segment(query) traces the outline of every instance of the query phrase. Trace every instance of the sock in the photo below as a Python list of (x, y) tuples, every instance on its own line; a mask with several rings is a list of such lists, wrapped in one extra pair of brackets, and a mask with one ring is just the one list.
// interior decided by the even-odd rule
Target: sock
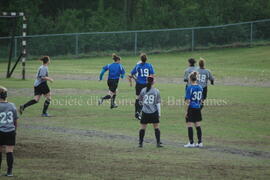
[(139, 134), (139, 143), (142, 144), (143, 142), (144, 137), (145, 133), (145, 129), (140, 129)]
[(139, 103), (139, 99), (136, 99), (135, 104), (135, 113), (139, 112), (139, 105), (140, 107)]
[(8, 172), (6, 173), (11, 174), (12, 172), (14, 158), (13, 157), (13, 152), (9, 152), (7, 153), (6, 154), (6, 159), (7, 157), (6, 161), (7, 159)]
[(197, 128), (196, 126), (198, 140), (198, 143), (201, 143), (202, 141), (202, 131), (200, 126), (198, 126)]
[(47, 113), (47, 110), (50, 104), (50, 100), (48, 99), (46, 99), (44, 103), (43, 112), (43, 114)]
[(111, 99), (111, 105), (114, 105), (115, 103), (115, 101), (116, 95), (113, 95)]
[(190, 144), (193, 144), (194, 140), (193, 142), (193, 128), (192, 127), (188, 127), (188, 133)]
[(155, 135), (157, 143), (158, 144), (160, 144), (160, 129), (158, 128), (156, 129), (155, 130)]
[(1, 169), (2, 157), (2, 152), (0, 152), (0, 169)]
[(107, 96), (102, 97), (103, 100), (108, 99), (112, 98), (111, 97), (110, 95), (105, 95)]
[(23, 105), (24, 110), (26, 107), (27, 109), (27, 107), (37, 103), (37, 101), (33, 99), (29, 101)]

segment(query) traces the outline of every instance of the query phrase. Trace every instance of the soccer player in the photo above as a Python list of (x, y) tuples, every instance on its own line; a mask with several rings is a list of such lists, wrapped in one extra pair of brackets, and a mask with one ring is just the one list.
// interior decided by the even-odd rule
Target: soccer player
[[(202, 138), (202, 131), (200, 125), (201, 120), (202, 122), (201, 107), (201, 102), (203, 90), (201, 86), (197, 84), (197, 77), (198, 73), (196, 72), (192, 72), (189, 77), (190, 81), (191, 84), (188, 86), (186, 90), (185, 103), (187, 106), (187, 108), (185, 116), (186, 121), (188, 130), (189, 143), (183, 146), (186, 147), (203, 147)], [(197, 133), (198, 141), (199, 142), (195, 145), (194, 143), (193, 136), (193, 127), (191, 127), (195, 125)]]
[(101, 105), (105, 99), (111, 99), (111, 105), (110, 107), (111, 109), (119, 107), (115, 104), (116, 92), (118, 85), (119, 79), (121, 76), (122, 80), (125, 76), (125, 70), (121, 63), (121, 58), (115, 54), (114, 55), (113, 53), (112, 58), (114, 61), (114, 63), (110, 64), (107, 65), (103, 67), (100, 73), (99, 80), (101, 81), (103, 78), (104, 73), (107, 71), (109, 71), (109, 73), (108, 77), (107, 84), (109, 88), (109, 94), (108, 94), (100, 99), (99, 101), (99, 105)]
[(185, 70), (184, 75), (184, 79), (183, 77), (184, 82), (188, 83), (186, 85), (186, 89), (189, 84), (189, 77), (190, 73), (195, 72), (193, 71), (197, 71), (197, 69), (199, 68), (195, 67), (196, 61), (194, 58), (190, 58), (189, 60), (188, 58), (189, 67)]
[(146, 87), (147, 82), (147, 78), (148, 76), (152, 76), (155, 74), (153, 66), (149, 63), (145, 62), (147, 61), (147, 57), (146, 54), (141, 54), (140, 56), (141, 62), (137, 63), (136, 65), (131, 72), (131, 75), (129, 76), (130, 80), (132, 78), (136, 80), (136, 88), (135, 86), (136, 92), (135, 111), (135, 118), (139, 119), (140, 121), (141, 117), (141, 111), (142, 107), (139, 103), (139, 99), (138, 98), (142, 89)]
[(159, 119), (161, 115), (161, 107), (160, 105), (161, 101), (160, 94), (159, 90), (153, 87), (152, 87), (154, 83), (154, 78), (153, 76), (149, 76), (148, 78), (147, 76), (147, 82), (146, 87), (141, 90), (139, 97), (139, 103), (142, 104), (142, 117), (140, 121), (141, 125), (141, 128), (139, 132), (139, 147), (143, 147), (143, 141), (146, 129), (148, 123), (152, 123), (155, 131), (155, 135), (157, 144), (157, 147), (164, 147), (161, 145), (160, 138)]
[(198, 84), (202, 86), (203, 90), (201, 105), (201, 109), (203, 108), (205, 99), (207, 98), (207, 89), (208, 81), (210, 81), (213, 86), (214, 84), (214, 78), (211, 73), (208, 69), (205, 69), (205, 60), (202, 58), (200, 58), (199, 62), (199, 66), (198, 70), (197, 70), (199, 74), (198, 75)]
[(45, 100), (41, 117), (49, 117), (49, 115), (47, 112), (47, 110), (50, 104), (51, 100), (51, 96), (50, 89), (48, 86), (47, 81), (53, 82), (53, 79), (48, 76), (48, 67), (50, 63), (50, 58), (49, 56), (45, 56), (40, 59), (42, 61), (42, 65), (40, 66), (36, 75), (36, 79), (34, 83), (34, 98), (23, 105), (20, 106), (20, 114), (22, 114), (24, 110), (28, 107), (37, 103), (38, 103), (42, 95), (44, 95), (45, 99)]
[(4, 146), (5, 148), (6, 157), (7, 167), (8, 165), (6, 176), (10, 176), (9, 177), (13, 176), (12, 172), (14, 159), (13, 154), (14, 146), (15, 146), (17, 122), (18, 119), (17, 112), (16, 108), (14, 104), (7, 101), (7, 89), (3, 87), (0, 86), (0, 168), (1, 170), (2, 156), (2, 151)]

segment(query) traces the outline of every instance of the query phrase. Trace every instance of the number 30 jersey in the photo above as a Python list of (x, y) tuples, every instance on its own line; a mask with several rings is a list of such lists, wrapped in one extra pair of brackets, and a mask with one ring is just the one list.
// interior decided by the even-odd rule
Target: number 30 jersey
[(200, 85), (189, 85), (186, 90), (186, 94), (185, 98), (186, 100), (190, 100), (190, 102), (189, 107), (192, 108), (197, 108), (197, 109), (201, 107), (201, 102), (203, 89), (202, 88)]
[(140, 63), (136, 65), (131, 72), (131, 75), (137, 75), (137, 80), (135, 81), (139, 84), (141, 84), (145, 85), (147, 82), (147, 77), (151, 75), (152, 75), (156, 74), (154, 73), (154, 69), (152, 65), (148, 63)]
[(15, 131), (15, 124), (14, 124), (17, 120), (18, 119), (17, 112), (15, 105), (12, 103), (5, 102), (1, 102), (0, 105), (0, 132), (8, 132)]
[(154, 113), (159, 110), (158, 109), (157, 104), (161, 103), (160, 93), (158, 89), (152, 87), (148, 92), (146, 92), (147, 88), (143, 88), (139, 96), (139, 100), (140, 102), (143, 106), (142, 111), (149, 114), (152, 113)]

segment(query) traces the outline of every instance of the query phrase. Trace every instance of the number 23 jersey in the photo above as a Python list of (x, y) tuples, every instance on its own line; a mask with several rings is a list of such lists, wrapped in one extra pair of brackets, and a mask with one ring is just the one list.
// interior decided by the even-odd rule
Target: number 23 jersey
[(152, 87), (148, 92), (146, 92), (147, 88), (143, 88), (139, 96), (139, 100), (140, 102), (143, 106), (142, 111), (149, 114), (152, 113), (156, 113), (154, 112), (158, 111), (157, 104), (161, 103), (160, 93), (158, 89)]
[(18, 118), (17, 113), (17, 111), (15, 105), (12, 103), (5, 102), (1, 102), (0, 105), (0, 132), (8, 132), (15, 131), (15, 126), (14, 122), (16, 122)]
[(202, 93), (203, 91), (202, 87), (199, 85), (189, 85), (186, 90), (186, 94), (185, 98), (186, 100), (190, 100), (190, 104), (189, 105), (190, 108), (200, 108), (201, 106)]

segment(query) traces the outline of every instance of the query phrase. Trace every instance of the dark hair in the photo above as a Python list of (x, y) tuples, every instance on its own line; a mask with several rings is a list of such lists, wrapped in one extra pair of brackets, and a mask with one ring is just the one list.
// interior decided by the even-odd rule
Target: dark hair
[(146, 92), (148, 92), (150, 90), (154, 82), (154, 77), (153, 76), (149, 76), (148, 75), (147, 80), (146, 89), (147, 87)]
[(200, 68), (203, 69), (204, 69), (205, 61), (203, 58), (200, 58), (199, 63)]
[(44, 56), (41, 58), (40, 59), (43, 63), (44, 64), (48, 63), (50, 59), (50, 57), (48, 56)]
[(196, 62), (197, 61), (193, 58), (189, 58), (191, 59), (188, 59), (188, 61), (190, 65), (190, 66), (194, 66)]
[(6, 100), (7, 96), (7, 89), (4, 87), (0, 86), (0, 99)]
[(141, 61), (144, 63), (147, 61), (147, 57), (146, 54), (142, 53), (140, 56)]
[(112, 59), (116, 62), (117, 61), (122, 59), (114, 53), (112, 55)]
[(195, 71), (193, 71), (190, 75), (189, 77), (192, 82), (197, 81), (197, 74), (199, 74)]

